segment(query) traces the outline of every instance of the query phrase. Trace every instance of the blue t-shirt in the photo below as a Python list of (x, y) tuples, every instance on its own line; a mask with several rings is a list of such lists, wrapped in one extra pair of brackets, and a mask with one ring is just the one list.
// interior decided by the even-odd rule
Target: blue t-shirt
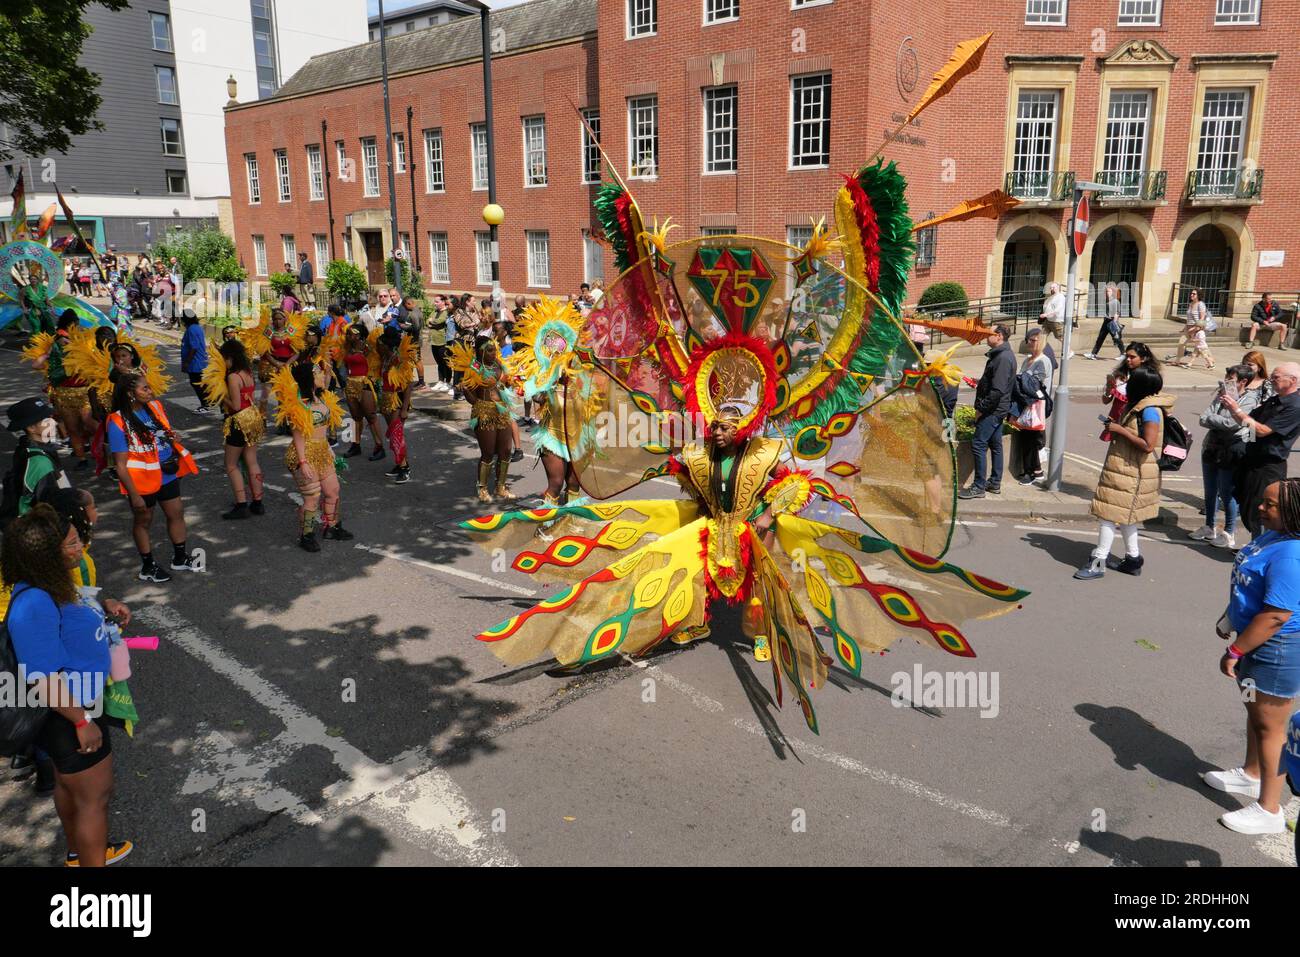
[(1144, 424), (1147, 423), (1154, 423), (1159, 424), (1161, 420), (1161, 412), (1159, 408), (1154, 406), (1148, 406), (1141, 411), (1140, 416), (1140, 422)]
[[(156, 422), (147, 408), (136, 411), (136, 416), (145, 427), (153, 433), (153, 441), (156, 446), (160, 465), (172, 459), (175, 455), (174, 447), (165, 435), (165, 430)], [(107, 425), (108, 446), (111, 453), (125, 453), (131, 450), (138, 452), (143, 451), (147, 448), (133, 432), (129, 438), (111, 419)], [(169, 474), (164, 470), (161, 475), (161, 481), (164, 486), (177, 479), (177, 474)]]
[(201, 324), (195, 323), (186, 328), (182, 341), (182, 371), (186, 373), (195, 373), (204, 371), (208, 363), (207, 346), (206, 336)]
[(1228, 612), (1233, 629), (1240, 634), (1257, 614), (1266, 606), (1291, 611), (1292, 615), (1277, 632), (1278, 636), (1300, 633), (1300, 539), (1288, 537), (1277, 531), (1266, 531), (1238, 551), (1233, 571)]
[(92, 607), (80, 604), (58, 607), (48, 593), (20, 582), (15, 589), (6, 620), (18, 662), (25, 666), (29, 680), (60, 672), (68, 676), (68, 684), (78, 706), (89, 707), (101, 696), (110, 665), (108, 634), (103, 616)]

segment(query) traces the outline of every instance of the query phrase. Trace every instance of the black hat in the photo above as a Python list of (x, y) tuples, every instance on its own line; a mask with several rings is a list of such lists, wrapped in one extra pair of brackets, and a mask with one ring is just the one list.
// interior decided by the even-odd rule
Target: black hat
[(10, 432), (19, 432), (48, 418), (54, 418), (55, 414), (53, 407), (47, 400), (41, 397), (31, 397), (20, 401), (12, 405), (8, 411), (9, 422), (7, 428)]

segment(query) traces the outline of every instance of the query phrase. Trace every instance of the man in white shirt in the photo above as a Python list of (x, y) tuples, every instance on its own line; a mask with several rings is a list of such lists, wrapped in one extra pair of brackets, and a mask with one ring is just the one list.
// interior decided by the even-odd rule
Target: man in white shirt
[[(1064, 343), (1064, 319), (1066, 300), (1065, 295), (1058, 283), (1053, 282), (1049, 285), (1047, 298), (1044, 305), (1044, 309), (1040, 316), (1041, 325), (1048, 334), (1054, 335)], [(1067, 357), (1072, 357), (1073, 351)]]

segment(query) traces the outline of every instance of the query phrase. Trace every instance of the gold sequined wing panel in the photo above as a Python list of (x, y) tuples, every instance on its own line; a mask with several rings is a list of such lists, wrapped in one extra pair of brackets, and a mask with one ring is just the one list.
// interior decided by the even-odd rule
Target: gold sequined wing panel
[(974, 657), (975, 652), (959, 628), (967, 620), (990, 618), (1015, 610), (1029, 593), (872, 536), (854, 533), (800, 517), (784, 515), (775, 520), (781, 554), (777, 560), (802, 599), (808, 603), (830, 631), (835, 653), (842, 665), (855, 675), (860, 674), (863, 654), (884, 651), (903, 634), (961, 657)]
[(691, 502), (668, 500), (650, 500), (531, 509), (484, 516), (458, 523), (485, 552), (500, 549), (514, 556), (509, 567), (542, 581), (574, 582), (587, 576), (598, 561), (611, 562), (630, 551), (682, 528), (699, 518), (698, 508)]
[(505, 622), (477, 636), (506, 664), (519, 665), (550, 655), (566, 665), (596, 661), (616, 653), (641, 656), (677, 632), (703, 626), (707, 600), (699, 551), (702, 518), (638, 549)]

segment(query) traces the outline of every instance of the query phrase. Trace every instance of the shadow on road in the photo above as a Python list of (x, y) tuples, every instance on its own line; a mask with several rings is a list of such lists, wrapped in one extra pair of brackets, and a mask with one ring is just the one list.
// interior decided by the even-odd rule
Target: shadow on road
[(1081, 845), (1107, 858), (1116, 866), (1211, 867), (1221, 866), (1222, 860), (1218, 852), (1196, 844), (1145, 837), (1134, 840), (1112, 831), (1095, 832), (1088, 828), (1082, 828), (1079, 837)]
[(1210, 789), (1200, 779), (1200, 774), (1218, 767), (1201, 759), (1183, 742), (1160, 729), (1136, 712), (1128, 708), (1082, 703), (1074, 707), (1077, 714), (1091, 722), (1090, 731), (1113, 751), (1116, 764), (1127, 771), (1143, 767), (1160, 779), (1185, 787), (1226, 810), (1237, 810), (1242, 804), (1230, 795)]

